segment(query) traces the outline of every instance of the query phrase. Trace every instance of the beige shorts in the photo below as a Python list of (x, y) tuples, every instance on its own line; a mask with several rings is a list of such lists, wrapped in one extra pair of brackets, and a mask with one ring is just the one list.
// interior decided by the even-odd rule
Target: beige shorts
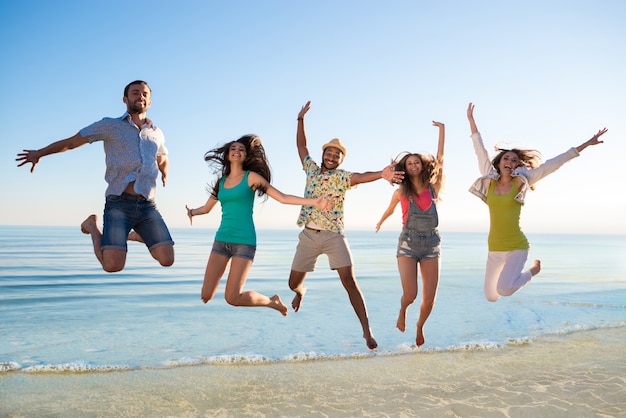
[(310, 272), (314, 271), (318, 257), (323, 254), (327, 255), (331, 271), (341, 267), (352, 266), (353, 261), (346, 237), (342, 234), (331, 231), (320, 230), (318, 231), (305, 228), (299, 233), (299, 242), (297, 246), (291, 269), (300, 272)]

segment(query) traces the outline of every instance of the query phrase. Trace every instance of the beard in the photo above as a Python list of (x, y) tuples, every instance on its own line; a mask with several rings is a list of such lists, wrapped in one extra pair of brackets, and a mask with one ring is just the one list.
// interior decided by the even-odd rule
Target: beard
[(127, 112), (132, 115), (133, 114), (139, 114), (144, 113), (147, 111), (147, 107), (140, 103), (129, 103), (131, 102), (127, 103)]

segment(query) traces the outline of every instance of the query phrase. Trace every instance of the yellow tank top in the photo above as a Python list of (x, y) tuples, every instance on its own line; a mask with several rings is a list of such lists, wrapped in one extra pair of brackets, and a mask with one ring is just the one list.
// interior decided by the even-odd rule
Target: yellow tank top
[(487, 204), (489, 208), (490, 218), (490, 228), (488, 238), (488, 247), (489, 251), (509, 251), (523, 249), (529, 249), (529, 244), (527, 239), (520, 228), (520, 218), (522, 205), (514, 199), (518, 191), (518, 184), (516, 179), (510, 192), (504, 195), (495, 195), (495, 189), (496, 181), (492, 179), (487, 196)]

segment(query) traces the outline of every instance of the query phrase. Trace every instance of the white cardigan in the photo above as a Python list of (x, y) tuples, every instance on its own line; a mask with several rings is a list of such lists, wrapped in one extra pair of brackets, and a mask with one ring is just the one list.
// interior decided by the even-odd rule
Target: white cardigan
[[(554, 172), (564, 164), (574, 158), (579, 156), (580, 154), (576, 148), (572, 147), (566, 152), (544, 162), (539, 166), (533, 169), (523, 166), (519, 166), (513, 170), (512, 176), (517, 177), (523, 182), (519, 192), (515, 197), (515, 200), (524, 205), (525, 194), (531, 186), (546, 176)], [(488, 189), (491, 180), (497, 180), (500, 176), (497, 171), (493, 166), (487, 151), (484, 146), (480, 133), (473, 133), (471, 136), (481, 175), (470, 187), (469, 192), (477, 196), (486, 203)]]

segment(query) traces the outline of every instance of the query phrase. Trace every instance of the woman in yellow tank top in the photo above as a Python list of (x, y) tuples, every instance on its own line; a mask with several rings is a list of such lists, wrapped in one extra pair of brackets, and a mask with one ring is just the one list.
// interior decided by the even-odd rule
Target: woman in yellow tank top
[(488, 255), (486, 267), (484, 291), (486, 298), (493, 303), (503, 296), (510, 296), (528, 283), (541, 269), (541, 262), (535, 259), (531, 268), (524, 270), (529, 251), (529, 244), (520, 227), (521, 209), (528, 189), (533, 189), (536, 182), (556, 170), (568, 161), (578, 156), (586, 147), (603, 143), (598, 138), (608, 131), (604, 127), (587, 141), (549, 160), (542, 162), (541, 154), (534, 150), (513, 149), (509, 150), (496, 148), (499, 153), (491, 161), (484, 146), (473, 116), (474, 106), (471, 102), (467, 110), (467, 115), (470, 125), (473, 144), (482, 177), (475, 181), (469, 191), (480, 198), (488, 205), (490, 214), (490, 226), (488, 240)]

